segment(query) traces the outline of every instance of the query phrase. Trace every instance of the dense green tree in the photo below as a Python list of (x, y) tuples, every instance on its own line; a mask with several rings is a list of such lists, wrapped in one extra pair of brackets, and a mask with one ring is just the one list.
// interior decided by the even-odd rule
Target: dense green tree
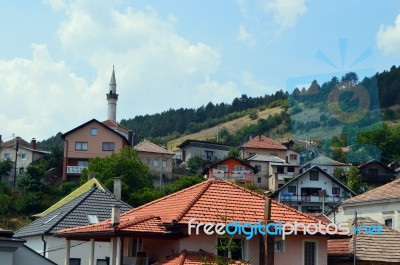
[(366, 186), (362, 181), (362, 177), (355, 166), (351, 166), (349, 170), (346, 175), (347, 180), (347, 184), (346, 182), (348, 188), (353, 191), (357, 194), (361, 194), (366, 191)]
[(8, 173), (12, 170), (13, 166), (13, 162), (9, 159), (1, 161), (0, 162), (0, 177)]
[(203, 166), (203, 160), (202, 158), (198, 156), (193, 156), (195, 157), (191, 157), (188, 161), (187, 166), (190, 172), (194, 174), (199, 174)]
[(238, 148), (234, 147), (230, 147), (228, 151), (228, 153), (226, 157), (235, 157), (239, 159), (241, 159), (241, 157), (240, 150)]
[(82, 182), (86, 182), (87, 178), (88, 172), (94, 173), (97, 179), (98, 179), (103, 183), (111, 190), (113, 189), (114, 177), (121, 177), (122, 183), (122, 200), (128, 201), (130, 197), (130, 194), (147, 187), (152, 189), (153, 185), (151, 175), (147, 166), (139, 160), (136, 149), (125, 147), (121, 152), (112, 154), (113, 155), (102, 158), (97, 157), (89, 160), (89, 166), (87, 171), (82, 174)]

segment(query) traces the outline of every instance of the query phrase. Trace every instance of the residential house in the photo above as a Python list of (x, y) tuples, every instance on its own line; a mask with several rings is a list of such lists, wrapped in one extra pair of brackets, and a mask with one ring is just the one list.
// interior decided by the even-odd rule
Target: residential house
[(362, 194), (343, 201), (336, 209), (328, 213), (328, 217), (336, 223), (346, 222), (353, 217), (356, 211), (359, 217), (369, 217), (374, 220), (400, 231), (400, 178), (384, 185), (368, 191)]
[(108, 106), (107, 111), (107, 120), (103, 122), (93, 119), (63, 134), (62, 138), (64, 141), (63, 177), (63, 181), (72, 180), (78, 181), (80, 175), (83, 169), (87, 168), (89, 159), (91, 158), (108, 156), (115, 152), (119, 152), (125, 146), (132, 146), (133, 142), (133, 132), (116, 122), (116, 116), (118, 96), (119, 96), (116, 92), (116, 87), (115, 72), (113, 67), (109, 88), (109, 93), (106, 94)]
[(25, 245), (24, 246), (25, 240), (15, 238), (12, 231), (0, 229), (0, 261), (2, 265), (55, 265), (57, 264), (44, 257), (40, 255)]
[(134, 147), (138, 152), (138, 156), (141, 161), (147, 165), (152, 175), (159, 181), (155, 181), (156, 186), (161, 185), (163, 180), (168, 180), (172, 179), (172, 158), (174, 154), (166, 149), (166, 148), (153, 143), (145, 139)]
[(254, 167), (238, 158), (234, 157), (229, 157), (212, 165), (203, 170), (203, 174), (205, 178), (214, 179), (228, 179), (233, 180), (240, 184), (244, 184), (257, 186), (258, 182), (255, 178), (255, 174), (258, 171)]
[(348, 188), (342, 183), (324, 170), (317, 166), (315, 166), (292, 179), (283, 186), (273, 193), (273, 197), (278, 199), (281, 202), (304, 212), (320, 212), (325, 213), (332, 207), (352, 196), (356, 194)]
[[(390, 228), (375, 221), (367, 217), (363, 218), (357, 218), (357, 227), (362, 227), (381, 226), (381, 233), (372, 234), (362, 233), (348, 238), (338, 239), (328, 239), (328, 264), (333, 265), (354, 265), (354, 255), (356, 255), (356, 265), (400, 265), (400, 232)], [(354, 246), (356, 247), (356, 251), (354, 251)]]
[[(83, 189), (65, 198), (52, 208), (40, 215), (40, 217), (16, 232), (15, 237), (26, 240), (26, 245), (35, 251), (58, 264), (64, 264), (66, 247), (70, 250), (70, 265), (79, 264), (88, 264), (91, 246), (88, 242), (74, 241), (67, 242), (64, 238), (58, 238), (54, 236), (57, 231), (69, 228), (98, 223), (110, 217), (111, 213), (109, 210), (111, 206), (116, 205), (120, 207), (121, 212), (129, 211), (132, 207), (123, 202), (111, 193), (102, 189), (102, 188), (95, 185), (87, 191), (76, 197)], [(97, 250), (93, 260), (100, 264), (106, 264), (106, 258), (110, 243), (98, 241), (93, 247)], [(115, 184), (116, 192), (121, 189), (118, 180)]]
[(130, 146), (128, 139), (96, 119), (93, 119), (67, 132), (62, 135), (62, 139), (64, 140), (64, 152), (63, 175), (63, 180), (77, 180), (81, 174), (82, 170), (88, 168), (89, 158), (110, 156), (112, 154), (121, 150), (126, 146)]
[(276, 156), (286, 161), (287, 155), (287, 147), (282, 145), (277, 142), (270, 139), (263, 135), (258, 135), (245, 143), (239, 148), (241, 152), (241, 157), (245, 159), (252, 157), (257, 154), (259, 155), (263, 155)]
[(323, 155), (319, 155), (319, 156), (312, 160), (306, 163), (301, 165), (300, 170), (302, 172), (306, 171), (312, 167), (317, 166), (325, 171), (329, 174), (333, 176), (335, 172), (335, 170), (339, 169), (344, 173), (345, 173), (350, 169), (350, 165), (349, 164), (340, 162), (332, 159)]
[(298, 156), (299, 164), (301, 165), (315, 158), (319, 155), (319, 151), (318, 148), (313, 140), (309, 139), (306, 138), (305, 140), (295, 139), (290, 139), (280, 143), (285, 146), (290, 150), (300, 152)]
[(257, 181), (257, 187), (267, 189), (271, 191), (274, 191), (282, 186), (290, 179), (298, 175), (299, 173), (299, 168), (298, 164), (294, 164), (286, 163), (284, 159), (274, 156), (257, 154), (245, 160), (258, 170), (256, 175)]
[[(96, 224), (68, 229), (58, 232), (58, 236), (71, 240), (85, 240), (93, 243), (99, 240), (108, 240), (112, 245), (109, 253), (110, 265), (122, 264), (173, 264), (204, 264), (204, 256), (219, 254), (229, 256), (236, 260), (244, 259), (250, 261), (250, 264), (264, 264), (264, 236), (255, 233), (252, 238), (245, 239), (246, 235), (238, 234), (232, 237), (238, 248), (223, 254), (213, 247), (223, 241), (223, 236), (216, 233), (205, 233), (204, 226), (197, 226), (201, 223), (213, 225), (235, 221), (239, 224), (264, 222), (265, 206), (270, 204), (271, 214), (270, 220), (276, 224), (281, 221), (282, 224), (299, 222), (305, 225), (318, 224), (319, 220), (306, 214), (247, 189), (227, 181), (214, 179), (203, 182), (141, 206), (119, 216), (117, 208), (112, 209), (115, 217)], [(305, 234), (301, 233), (289, 235), (284, 239), (277, 235), (274, 240), (274, 265), (327, 264), (327, 236), (322, 233)], [(70, 258), (68, 248), (66, 252), (66, 261)], [(98, 250), (91, 249), (90, 253), (96, 254)], [(326, 223), (322, 222), (323, 230), (327, 228)], [(195, 226), (201, 229), (193, 228)]]
[(362, 181), (367, 184), (372, 185), (382, 185), (387, 183), (390, 182), (395, 179), (395, 176), (396, 172), (390, 168), (385, 164), (379, 161), (375, 160), (371, 160), (357, 167), (359, 172), (362, 176)]
[(191, 158), (196, 156), (201, 157), (204, 161), (213, 162), (224, 159), (228, 155), (229, 146), (223, 144), (205, 141), (195, 140), (186, 140), (177, 147), (181, 149), (182, 157), (181, 156), (182, 161), (187, 162)]
[(9, 176), (6, 176), (9, 178), (2, 180), (11, 184), (15, 184), (15, 182), (20, 174), (24, 173), (30, 164), (39, 160), (45, 156), (50, 154), (50, 152), (42, 150), (37, 149), (36, 144), (36, 140), (34, 137), (30, 143), (19, 137), (17, 137), (11, 140), (4, 142), (1, 141), (1, 135), (0, 137), (0, 160), (5, 160), (10, 159), (13, 163), (13, 169)]

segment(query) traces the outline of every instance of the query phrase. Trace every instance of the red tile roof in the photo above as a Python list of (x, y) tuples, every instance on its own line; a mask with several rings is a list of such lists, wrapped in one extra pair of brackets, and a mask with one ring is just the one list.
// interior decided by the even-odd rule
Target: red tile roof
[[(153, 264), (156, 265), (197, 265), (212, 264), (216, 264), (216, 259), (215, 255), (200, 249), (198, 252), (196, 252), (184, 250), (180, 253), (174, 256), (168, 258), (162, 261)], [(247, 263), (243, 263), (239, 261), (232, 261), (234, 262), (230, 264), (249, 264)]]
[(165, 148), (151, 142), (145, 139), (134, 147), (134, 148), (140, 152), (158, 153), (170, 155), (174, 155), (175, 154), (169, 151)]
[(272, 149), (277, 150), (275, 149), (283, 150), (287, 150), (287, 147), (278, 143), (278, 142), (272, 140), (263, 135), (259, 135), (250, 140), (242, 145), (241, 148), (249, 148), (268, 149)]
[[(125, 231), (164, 233), (166, 228), (163, 225), (174, 223), (187, 225), (192, 218), (197, 219), (192, 223), (204, 222), (219, 223), (224, 222), (222, 215), (226, 221), (237, 221), (241, 223), (247, 222), (254, 223), (264, 220), (265, 197), (257, 193), (227, 181), (221, 180), (208, 180), (201, 183), (149, 203), (124, 213), (121, 217), (121, 221), (118, 229)], [(300, 222), (306, 225), (311, 223), (317, 224), (319, 220), (305, 213), (296, 210), (290, 207), (273, 200), (271, 200), (271, 220), (277, 223), (278, 221), (294, 223), (295, 221)], [(60, 234), (71, 234), (94, 232), (104, 232), (111, 231), (110, 220), (94, 225), (74, 228), (61, 231)]]
[(106, 121), (101, 122), (105, 125), (111, 128), (114, 127), (116, 127), (128, 132), (130, 131), (130, 129), (114, 121), (110, 120), (104, 120)]
[(362, 194), (351, 198), (343, 202), (344, 205), (349, 204), (365, 202), (365, 203), (383, 200), (400, 199), (400, 179), (398, 179), (384, 185), (371, 190), (366, 192)]
[[(378, 223), (370, 218), (359, 218), (357, 223), (359, 227), (363, 225), (368, 227), (374, 225), (382, 225), (382, 234), (368, 234), (364, 233), (358, 234), (356, 238), (357, 260), (373, 262), (378, 261), (393, 264), (400, 264), (400, 232), (384, 225)], [(354, 237), (346, 239), (328, 239), (328, 257), (346, 256), (353, 255)]]

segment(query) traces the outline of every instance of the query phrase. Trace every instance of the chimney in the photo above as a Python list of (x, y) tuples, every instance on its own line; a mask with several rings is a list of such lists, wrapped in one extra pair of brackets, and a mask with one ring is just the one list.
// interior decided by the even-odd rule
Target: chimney
[(0, 144), (2, 144), (2, 135), (0, 135)]
[(121, 199), (121, 191), (122, 185), (121, 181), (121, 177), (114, 177), (114, 192), (113, 192), (115, 196), (117, 199)]
[(261, 134), (258, 135), (258, 140), (261, 141)]
[(132, 145), (133, 147), (133, 138), (134, 134), (133, 131), (129, 131), (128, 134), (128, 141), (131, 147)]
[(31, 148), (35, 150), (36, 150), (36, 139), (34, 138), (32, 138), (31, 143)]
[(117, 227), (120, 223), (120, 207), (118, 205), (114, 205), (112, 206), (111, 221), (111, 227)]

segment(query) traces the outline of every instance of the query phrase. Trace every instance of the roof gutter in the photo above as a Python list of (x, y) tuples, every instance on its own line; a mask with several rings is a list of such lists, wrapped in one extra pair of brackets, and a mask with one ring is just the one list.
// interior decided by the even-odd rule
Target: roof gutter
[(42, 242), (43, 240), (43, 255), (42, 253), (43, 257), (46, 257), (46, 253), (47, 243), (45, 239), (45, 235), (44, 232), (41, 236)]

